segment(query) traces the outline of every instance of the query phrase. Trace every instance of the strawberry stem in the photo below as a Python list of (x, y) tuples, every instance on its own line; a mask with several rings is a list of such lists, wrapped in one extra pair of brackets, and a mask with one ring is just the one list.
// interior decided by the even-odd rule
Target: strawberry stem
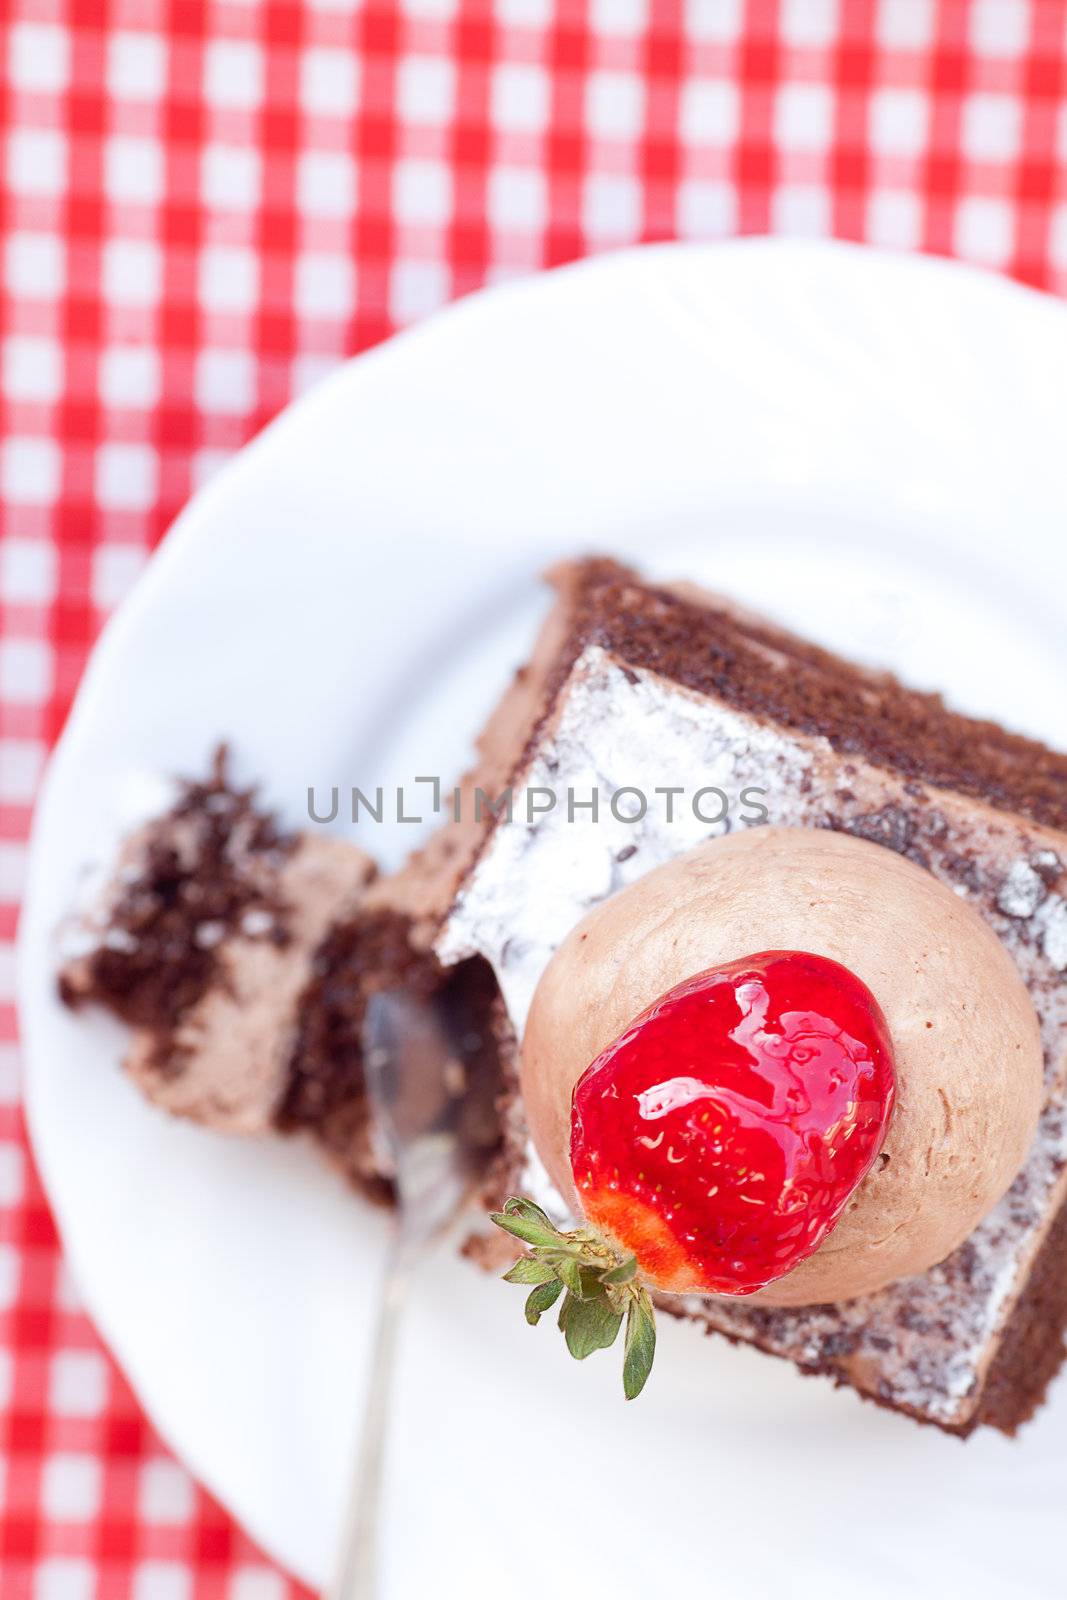
[(532, 1326), (564, 1294), (557, 1322), (572, 1356), (579, 1360), (614, 1343), (625, 1321), (623, 1380), (625, 1398), (634, 1399), (643, 1389), (653, 1365), (656, 1339), (654, 1308), (647, 1289), (639, 1278), (635, 1256), (624, 1256), (613, 1244), (593, 1229), (559, 1230), (541, 1208), (521, 1196), (509, 1196), (500, 1212), (491, 1214), (492, 1222), (528, 1248), (503, 1277), (506, 1281), (532, 1287), (525, 1306), (526, 1319)]

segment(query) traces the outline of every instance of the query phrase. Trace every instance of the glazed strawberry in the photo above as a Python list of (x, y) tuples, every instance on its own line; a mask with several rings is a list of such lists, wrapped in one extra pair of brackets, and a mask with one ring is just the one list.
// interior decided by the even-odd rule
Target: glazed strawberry
[(851, 971), (832, 960), (799, 951), (769, 951), (705, 971), (665, 993), (592, 1062), (575, 1084), (571, 1107), (570, 1162), (587, 1226), (563, 1233), (530, 1201), (513, 1197), (493, 1220), (531, 1249), (505, 1276), (531, 1287), (526, 1316), (533, 1323), (565, 1292), (559, 1321), (573, 1356), (611, 1345), (626, 1319), (625, 1389), (628, 1399), (641, 1391), (656, 1347), (649, 1286), (666, 1291), (747, 1295), (788, 1272), (818, 1249), (874, 1161), (885, 1139), (896, 1091), (893, 1058), (886, 1022), (873, 995)]
[(796, 1266), (819, 1247), (882, 1147), (894, 1099), (892, 1051), (884, 1018), (870, 991), (844, 966), (816, 955), (788, 951), (761, 953), (700, 974), (664, 994), (591, 1064), (575, 1086), (571, 1120), (571, 1162), (587, 1221), (636, 1257), (642, 1277), (663, 1290), (742, 1295), (753, 1292)]

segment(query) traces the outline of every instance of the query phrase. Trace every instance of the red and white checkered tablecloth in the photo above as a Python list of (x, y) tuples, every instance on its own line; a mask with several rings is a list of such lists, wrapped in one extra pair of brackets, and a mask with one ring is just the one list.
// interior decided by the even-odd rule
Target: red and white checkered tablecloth
[(0, 311), (3, 341), (0, 392), (0, 1524), (0, 1597), (14, 1600), (279, 1600), (297, 1593), (165, 1451), (78, 1306), (26, 1143), (19, 1103), (12, 947), (33, 795), (97, 631), (186, 497), (290, 398), (346, 356), (478, 286), (632, 241), (770, 231), (839, 237), (958, 255), (1058, 293), (1067, 293), (1067, 0), (348, 0), (8, 0), (0, 5)]

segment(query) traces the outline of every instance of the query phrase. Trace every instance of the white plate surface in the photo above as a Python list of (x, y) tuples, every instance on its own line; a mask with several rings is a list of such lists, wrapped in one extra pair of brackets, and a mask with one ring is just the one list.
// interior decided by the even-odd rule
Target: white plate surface
[[(233, 737), (241, 777), (259, 777), (290, 823), (302, 821), (308, 784), (376, 785), (460, 768), (477, 724), (526, 646), (543, 601), (534, 576), (554, 555), (600, 548), (732, 591), (822, 641), (946, 690), (955, 703), (1067, 745), (1063, 611), (1067, 582), (1067, 453), (1062, 446), (1067, 309), (971, 270), (841, 247), (762, 242), (633, 251), (473, 298), (344, 369), (278, 420), (189, 506), (97, 649), (47, 781), (34, 836), (21, 965), (28, 1108), (35, 1148), (75, 1274), (91, 1312), (166, 1439), (270, 1552), (312, 1582), (328, 1568), (362, 1388), (384, 1227), (299, 1143), (237, 1144), (175, 1123), (147, 1107), (117, 1069), (122, 1034), (102, 1020), (71, 1019), (54, 1001), (54, 933), (86, 863), (105, 851), (138, 801), (138, 774), (201, 768), (215, 739)], [(636, 1406), (622, 1404), (616, 1351), (575, 1366), (552, 1328), (526, 1329), (518, 1294), (443, 1256), (423, 1273), (404, 1338), (391, 1462), (386, 1594), (521, 1600), (550, 1595), (693, 1593), (726, 1600), (787, 1594), (1047, 1596), (1061, 1591), (1067, 1384), (1014, 1444), (992, 1434), (961, 1444), (798, 1376), (783, 1364), (664, 1325), (654, 1381)], [(367, 847), (394, 862), (418, 829), (370, 826)]]

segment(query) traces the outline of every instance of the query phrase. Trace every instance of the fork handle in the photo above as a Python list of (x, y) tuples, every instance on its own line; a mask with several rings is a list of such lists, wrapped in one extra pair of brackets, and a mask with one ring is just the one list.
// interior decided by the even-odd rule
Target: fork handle
[(345, 1514), (338, 1565), (323, 1600), (376, 1600), (379, 1584), (378, 1554), (384, 1460), (392, 1378), (401, 1315), (407, 1295), (413, 1251), (401, 1232), (396, 1233), (391, 1244), (384, 1273), (361, 1436)]

